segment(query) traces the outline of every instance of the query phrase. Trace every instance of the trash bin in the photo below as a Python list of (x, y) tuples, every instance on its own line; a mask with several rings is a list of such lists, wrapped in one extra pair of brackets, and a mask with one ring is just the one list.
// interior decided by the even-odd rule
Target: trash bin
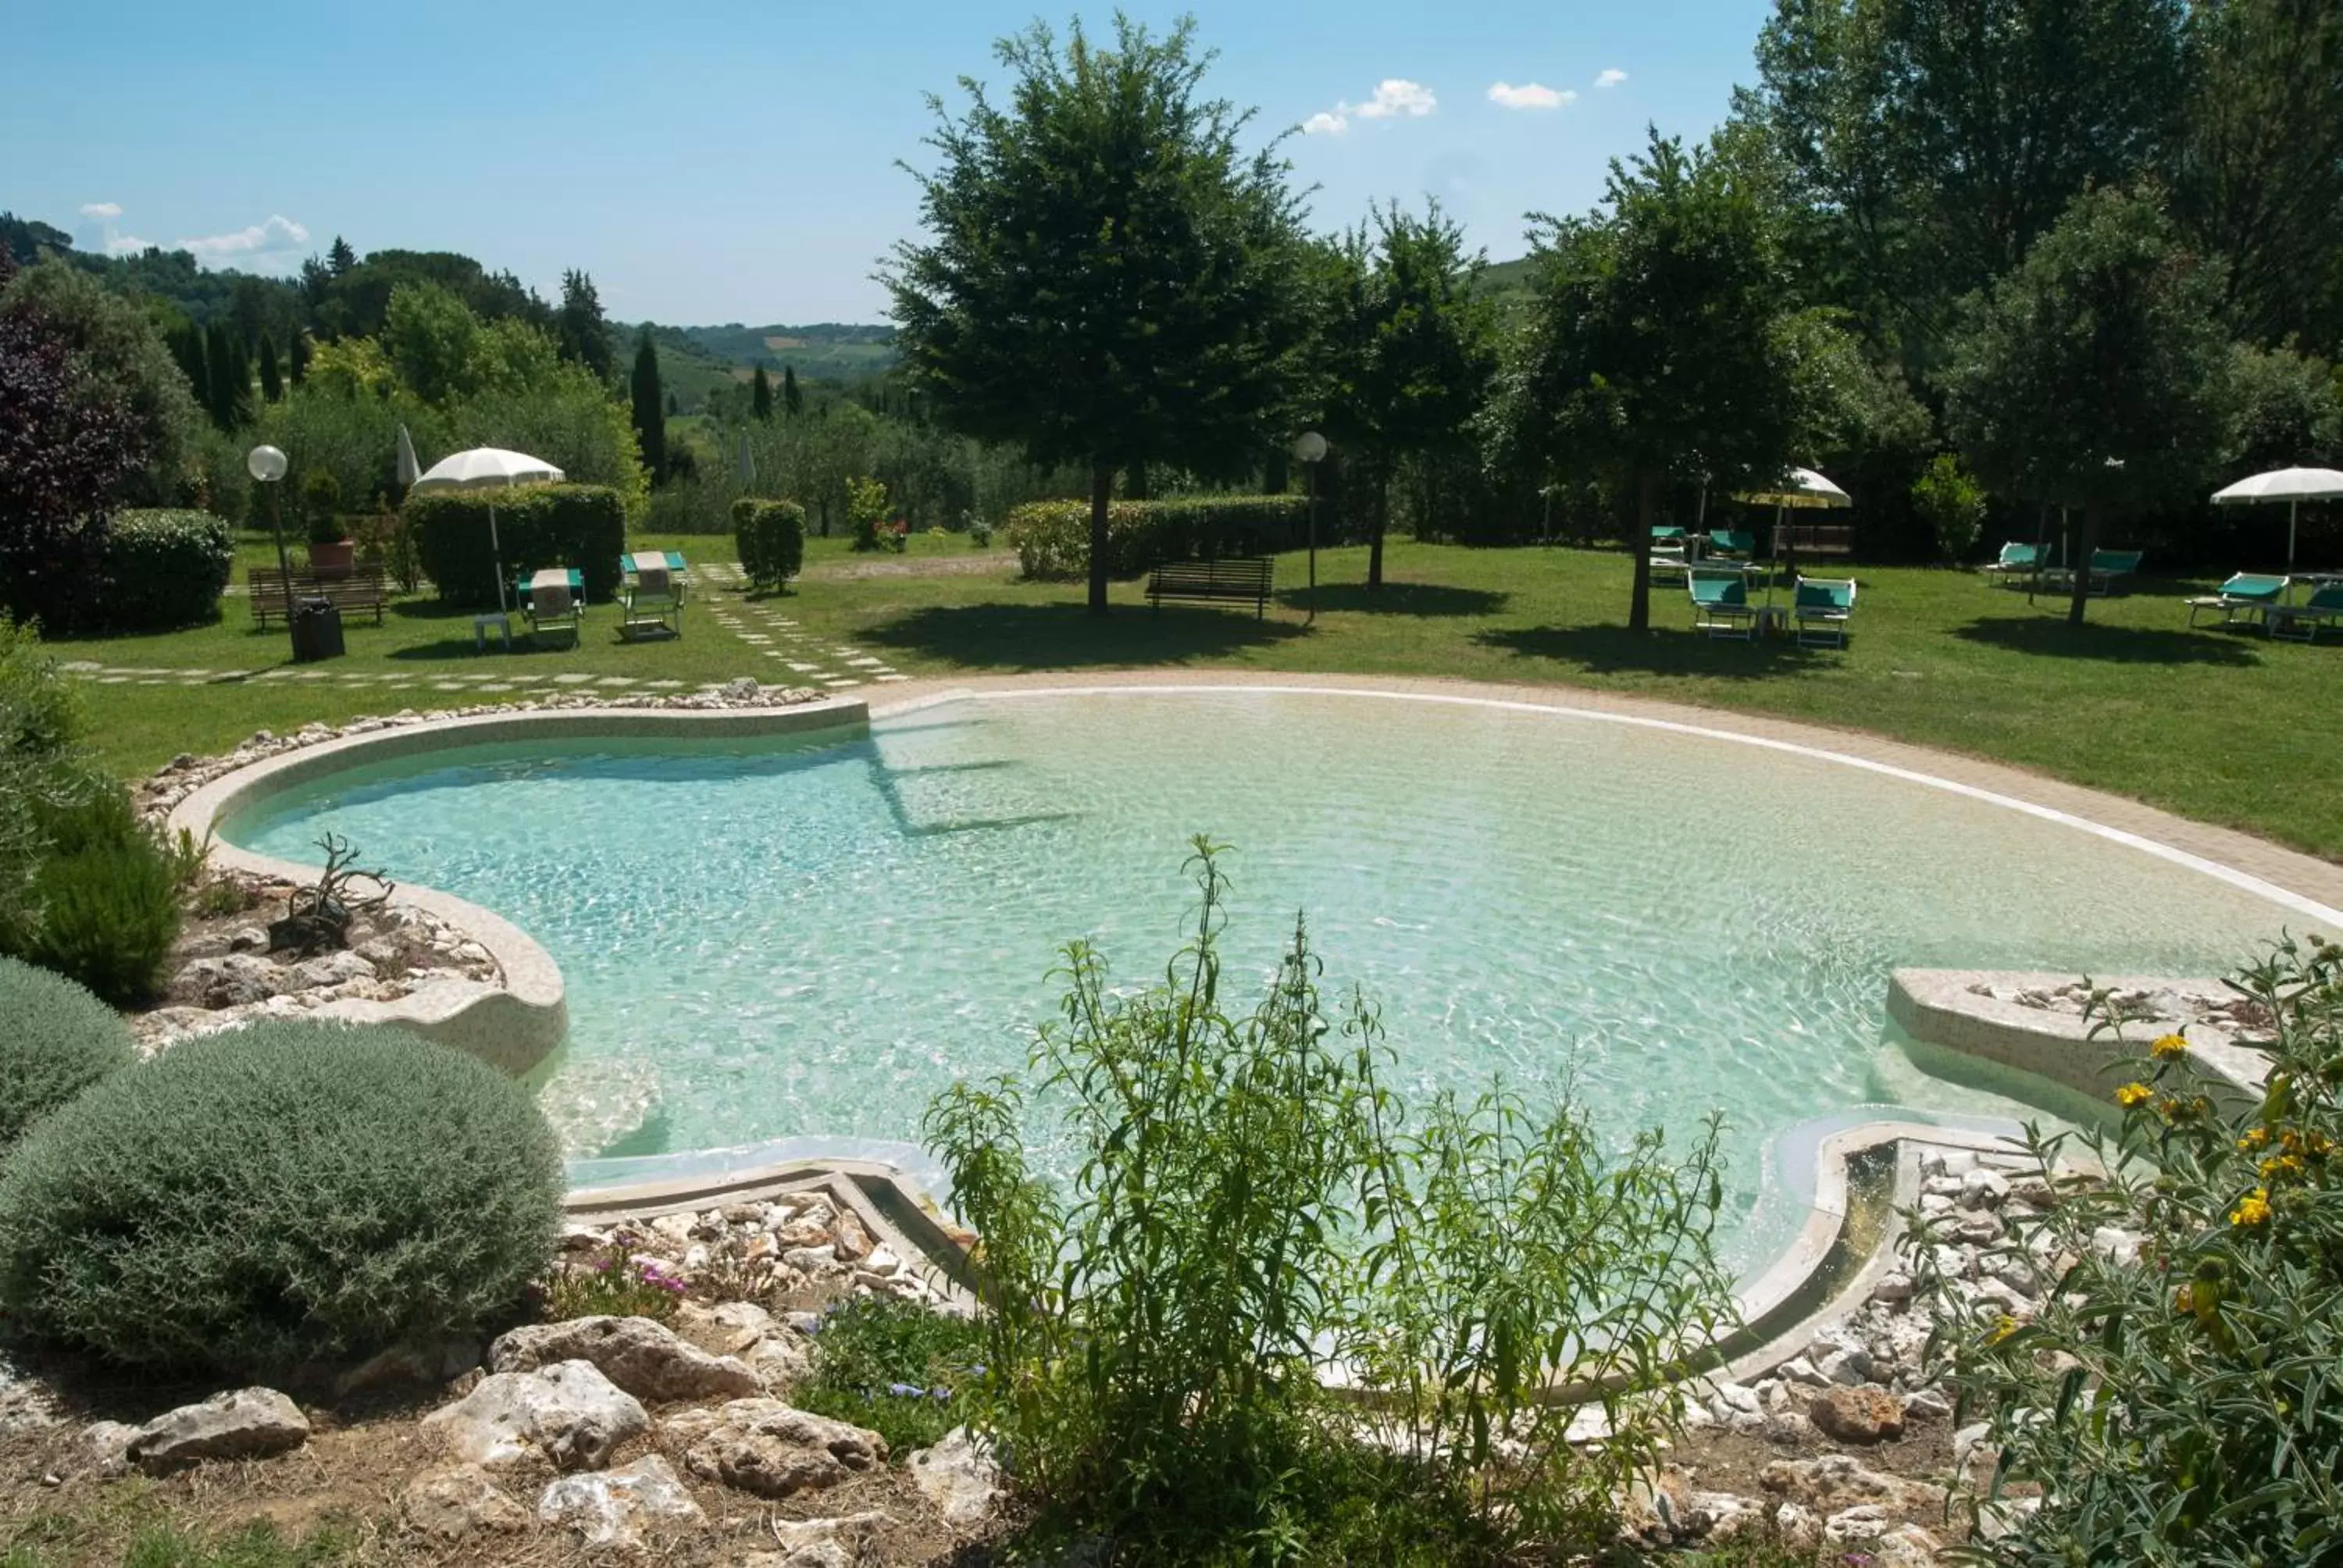
[(339, 610), (328, 598), (314, 598), (297, 600), (290, 622), (295, 661), (307, 663), (342, 656), (347, 651)]

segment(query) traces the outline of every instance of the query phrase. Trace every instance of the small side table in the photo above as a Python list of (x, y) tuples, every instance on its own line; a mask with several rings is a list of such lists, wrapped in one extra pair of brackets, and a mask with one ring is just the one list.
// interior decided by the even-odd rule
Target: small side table
[(1788, 626), (1789, 617), (1788, 606), (1759, 606), (1755, 612), (1755, 631), (1759, 636), (1771, 636), (1785, 631)]
[(476, 653), (485, 653), (488, 631), (495, 630), (500, 638), (503, 649), (508, 652), (512, 647), (512, 634), (509, 612), (490, 612), (474, 616), (472, 626), (475, 638)]

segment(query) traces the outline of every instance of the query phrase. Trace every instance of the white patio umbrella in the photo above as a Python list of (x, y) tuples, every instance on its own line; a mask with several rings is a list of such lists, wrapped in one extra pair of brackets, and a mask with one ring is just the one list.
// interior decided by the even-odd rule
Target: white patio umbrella
[[(564, 470), (541, 459), (501, 448), (483, 447), (458, 452), (442, 459), (417, 478), (412, 488), (417, 491), (496, 489), (536, 483), (558, 483), (565, 477)], [(500, 611), (506, 608), (506, 590), (492, 502), (488, 515)]]
[(2287, 565), (2290, 573), (2295, 561), (2298, 504), (2303, 500), (2343, 498), (2343, 471), (2295, 467), (2255, 475), (2221, 489), (2211, 498), (2215, 503), (2227, 505), (2287, 502), (2290, 510)]
[(397, 481), (403, 490), (413, 487), (421, 474), (420, 466), (407, 428), (402, 423), (397, 428)]
[[(1848, 494), (1818, 472), (1802, 467), (1792, 467), (1786, 482), (1764, 490), (1736, 494), (1734, 499), (1752, 505), (1772, 505), (1776, 508), (1775, 531), (1780, 532), (1784, 511), (1789, 508), (1844, 508), (1853, 505)], [(1795, 562), (1795, 545), (1790, 553)]]

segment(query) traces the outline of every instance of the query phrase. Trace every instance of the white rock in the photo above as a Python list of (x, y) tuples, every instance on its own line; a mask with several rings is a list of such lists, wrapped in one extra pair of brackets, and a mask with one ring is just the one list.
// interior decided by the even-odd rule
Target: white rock
[(375, 979), (375, 966), (355, 950), (344, 950), (327, 953), (300, 962), (286, 972), (280, 990), (289, 992), (327, 989), (356, 980)]
[(870, 1511), (840, 1517), (805, 1521), (773, 1521), (769, 1528), (781, 1548), (779, 1552), (755, 1553), (739, 1561), (739, 1568), (854, 1568), (864, 1560), (874, 1539), (895, 1522), (885, 1513)]
[(1904, 1405), (1908, 1415), (1930, 1419), (1946, 1419), (1953, 1413), (1953, 1405), (1939, 1391), (1924, 1387), (1904, 1396)]
[(1874, 1284), (1869, 1297), (1872, 1301), (1881, 1302), (1896, 1302), (1909, 1300), (1916, 1291), (1915, 1282), (1910, 1274), (1900, 1270), (1895, 1270), (1883, 1274)]
[(612, 1382), (590, 1362), (575, 1359), (530, 1371), (490, 1374), (461, 1400), (424, 1418), (421, 1427), (439, 1434), (457, 1459), (489, 1468), (512, 1463), (540, 1451), (558, 1469), (600, 1469), (618, 1444), (649, 1430), (649, 1419), (639, 1402)]
[(769, 1312), (751, 1302), (730, 1302), (709, 1308), (689, 1302), (682, 1303), (678, 1315), (678, 1330), (683, 1338), (716, 1355), (739, 1355), (762, 1340), (783, 1331)]
[(1967, 1172), (1959, 1179), (1958, 1201), (1961, 1207), (1969, 1210), (1999, 1208), (2007, 1198), (2011, 1185), (2006, 1178), (1990, 1169), (1977, 1168)]
[(1784, 1503), (1775, 1512), (1775, 1525), (1783, 1544), (1793, 1551), (1814, 1551), (1821, 1543), (1821, 1520), (1809, 1510), (1795, 1503)]
[(1760, 1398), (1755, 1389), (1738, 1382), (1725, 1382), (1715, 1384), (1712, 1391), (1712, 1405), (1720, 1416), (1734, 1412), (1757, 1413), (1762, 1409)]
[(588, 1361), (618, 1387), (636, 1397), (659, 1402), (749, 1396), (762, 1389), (757, 1374), (737, 1358), (714, 1356), (680, 1339), (664, 1325), (648, 1318), (594, 1316), (519, 1327), (499, 1337), (488, 1347), (488, 1366), (495, 1372), (525, 1372), (554, 1362)]
[[(694, 1439), (702, 1423), (669, 1422), (670, 1437), (690, 1442), (686, 1462), (694, 1474), (770, 1499), (835, 1485), (885, 1463), (889, 1446), (879, 1433), (798, 1410), (772, 1398), (732, 1401), (712, 1415), (714, 1425)], [(707, 1418), (712, 1412), (690, 1412)]]
[(288, 1397), (272, 1389), (255, 1387), (217, 1394), (206, 1401), (171, 1410), (143, 1425), (126, 1447), (127, 1459), (151, 1473), (157, 1473), (201, 1460), (256, 1458), (278, 1453), (301, 1445), (310, 1434), (309, 1422)]
[(1869, 1381), (1873, 1360), (1867, 1352), (1856, 1346), (1835, 1350), (1824, 1356), (1815, 1369), (1828, 1382), (1843, 1386), (1855, 1386)]
[(514, 1533), (528, 1530), (534, 1523), (528, 1511), (504, 1493), (481, 1468), (466, 1463), (431, 1469), (415, 1478), (402, 1494), (402, 1508), (408, 1529), (442, 1544), (456, 1544), (486, 1533)]
[(989, 1445), (972, 1438), (965, 1426), (954, 1429), (932, 1447), (911, 1453), (908, 1462), (913, 1483), (948, 1524), (956, 1529), (967, 1529), (980, 1522), (991, 1510), (1000, 1491), (1001, 1471)]
[(653, 1453), (625, 1466), (598, 1473), (566, 1476), (550, 1483), (540, 1495), (537, 1514), (544, 1523), (565, 1526), (576, 1532), (584, 1545), (634, 1550), (643, 1546), (645, 1527), (702, 1522), (706, 1515), (663, 1457)]
[(1826, 1545), (1843, 1548), (1859, 1543), (1869, 1542), (1885, 1533), (1890, 1523), (1885, 1508), (1876, 1503), (1854, 1505), (1833, 1515), (1824, 1524), (1823, 1536)]
[(2111, 1226), (2096, 1229), (2090, 1241), (2093, 1250), (2118, 1264), (2130, 1264), (2137, 1261), (2142, 1238), (2138, 1233)]
[(100, 1420), (85, 1427), (80, 1436), (84, 1448), (100, 1477), (112, 1477), (125, 1473), (129, 1465), (129, 1446), (139, 1435), (141, 1428), (127, 1423)]
[(1833, 1380), (1824, 1373), (1809, 1360), (1801, 1355), (1785, 1363), (1778, 1370), (1781, 1379), (1795, 1384), (1810, 1387), (1830, 1387)]
[(1936, 1568), (1942, 1545), (1936, 1537), (1919, 1525), (1907, 1523), (1887, 1531), (1872, 1543), (1868, 1549), (1873, 1568)]

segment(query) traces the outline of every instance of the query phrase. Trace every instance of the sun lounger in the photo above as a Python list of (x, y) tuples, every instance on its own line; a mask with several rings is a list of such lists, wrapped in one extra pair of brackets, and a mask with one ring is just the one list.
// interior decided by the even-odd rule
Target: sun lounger
[(1847, 630), (1858, 589), (1855, 579), (1825, 579), (1799, 577), (1795, 582), (1793, 608), (1796, 627), (1796, 642), (1801, 646), (1845, 646)]
[(2035, 575), (2041, 566), (2041, 548), (2036, 545), (2010, 542), (2002, 547), (1996, 560), (1982, 569), (1991, 580), (2006, 581)]
[(1707, 551), (1709, 555), (1746, 560), (1755, 555), (1755, 535), (1750, 531), (1731, 529), (1711, 529), (1707, 535)]
[(2332, 582), (2318, 588), (2308, 599), (2298, 604), (2277, 604), (2268, 608), (2267, 623), (2271, 636), (2312, 643), (2321, 628), (2343, 622), (2343, 582)]
[(649, 553), (623, 558), (632, 578), (620, 588), (621, 636), (630, 639), (639, 632), (657, 629), (679, 637), (684, 589), (659, 553)]
[(1757, 610), (1748, 603), (1747, 578), (1738, 571), (1719, 572), (1694, 567), (1687, 573), (1688, 590), (1693, 608), (1694, 629), (1715, 637), (1753, 639)]
[(2218, 613), (2222, 626), (2233, 625), (2240, 618), (2268, 624), (2268, 611), (2280, 600), (2290, 580), (2284, 575), (2239, 573), (2224, 581), (2216, 594), (2188, 598), (2188, 625), (2197, 626), (2200, 615), (2209, 611)]
[(566, 630), (574, 643), (582, 638), (582, 584), (579, 574), (570, 568), (550, 568), (537, 571), (528, 583), (522, 608), (529, 628), (532, 641), (541, 640), (547, 634)]
[[(2086, 575), (2086, 593), (2090, 596), (2104, 596), (2112, 592), (2116, 586), (2136, 574), (2145, 552), (2139, 550), (2097, 549), (2093, 553)], [(2049, 586), (2071, 588), (2074, 581), (2073, 568), (2060, 568), (2045, 574), (2045, 580)]]

